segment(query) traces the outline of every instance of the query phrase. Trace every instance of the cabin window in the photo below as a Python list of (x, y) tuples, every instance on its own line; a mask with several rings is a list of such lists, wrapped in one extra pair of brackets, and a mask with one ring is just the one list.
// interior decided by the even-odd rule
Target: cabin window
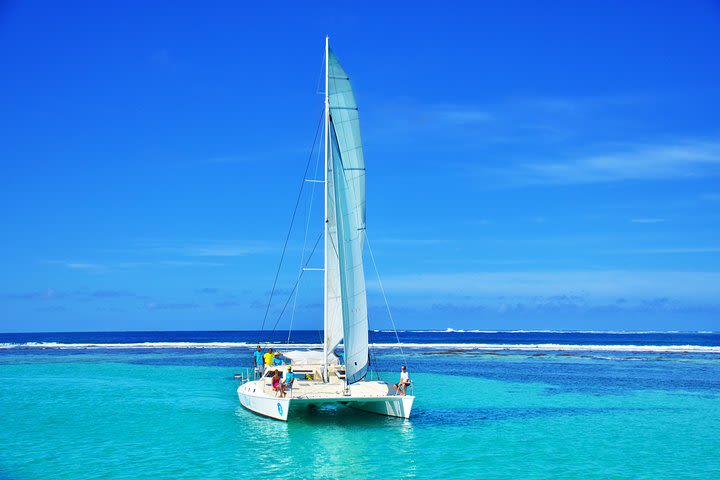
[(293, 372), (294, 374), (294, 378), (298, 380), (315, 380), (315, 374), (314, 370), (306, 369), (294, 369)]

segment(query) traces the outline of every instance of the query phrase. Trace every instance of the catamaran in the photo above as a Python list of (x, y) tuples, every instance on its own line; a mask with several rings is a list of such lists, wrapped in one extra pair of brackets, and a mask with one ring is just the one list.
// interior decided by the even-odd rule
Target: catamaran
[[(291, 364), (264, 367), (259, 376), (241, 384), (236, 391), (242, 406), (261, 415), (285, 421), (299, 408), (340, 405), (372, 413), (409, 419), (415, 396), (402, 394), (388, 382), (367, 380), (369, 365), (367, 302), (363, 264), (363, 251), (365, 236), (365, 165), (360, 133), (358, 111), (349, 77), (330, 48), (327, 36), (325, 46), (324, 141), (324, 218), (323, 234), (324, 238), (324, 337), (322, 351), (294, 351), (283, 354)], [(292, 373), (294, 379), (285, 396), (273, 389), (272, 380), (276, 369), (285, 380)], [(344, 354), (337, 355), (341, 343)]]

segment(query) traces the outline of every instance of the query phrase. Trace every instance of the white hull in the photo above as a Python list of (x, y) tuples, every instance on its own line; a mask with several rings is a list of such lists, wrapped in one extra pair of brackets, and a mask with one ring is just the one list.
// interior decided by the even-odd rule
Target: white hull
[(280, 398), (269, 395), (264, 392), (260, 381), (252, 381), (241, 384), (237, 391), (239, 399), (242, 406), (254, 412), (274, 419), (286, 421), (288, 416), (290, 398)]
[(293, 411), (311, 406), (334, 405), (340, 405), (367, 412), (388, 416), (403, 418), (409, 418), (415, 396), (408, 395), (402, 396), (389, 394), (383, 395), (372, 394), (381, 386), (389, 386), (381, 382), (359, 382), (351, 386), (349, 395), (345, 395), (340, 392), (320, 392), (310, 395), (291, 397), (289, 393), (287, 397), (277, 397), (267, 391), (262, 381), (252, 381), (241, 384), (237, 391), (239, 399), (242, 406), (258, 414), (286, 422)]

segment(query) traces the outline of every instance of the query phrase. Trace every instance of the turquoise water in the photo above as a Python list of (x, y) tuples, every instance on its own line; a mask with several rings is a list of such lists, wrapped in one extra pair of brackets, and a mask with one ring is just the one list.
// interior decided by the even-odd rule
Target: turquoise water
[[(287, 424), (262, 418), (240, 408), (236, 394), (237, 382), (231, 378), (247, 352), (227, 350), (193, 352), (158, 349), (146, 352), (8, 352), (0, 354), (0, 479), (61, 479), (224, 478), (293, 476), (303, 478), (376, 478), (384, 475), (399, 478), (667, 478), (720, 478), (720, 360), (713, 356), (632, 357), (505, 354), (481, 355), (411, 353), (408, 359), (417, 397), (413, 418), (407, 421), (342, 410), (303, 414)], [(395, 353), (378, 353), (380, 365), (389, 369), (401, 361)]]

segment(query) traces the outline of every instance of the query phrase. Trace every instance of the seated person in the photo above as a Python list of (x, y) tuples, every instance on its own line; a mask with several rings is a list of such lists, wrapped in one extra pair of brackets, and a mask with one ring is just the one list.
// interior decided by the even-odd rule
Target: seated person
[[(407, 391), (407, 387), (410, 383), (409, 375), (404, 364), (401, 368), (400, 381), (395, 385), (396, 391), (395, 393), (401, 395), (406, 395)], [(401, 392), (402, 389), (402, 394)]]
[(288, 366), (288, 370), (285, 374), (285, 379), (283, 383), (285, 390), (290, 389), (292, 389), (292, 386), (294, 382), (295, 377), (291, 366)]
[(278, 370), (275, 370), (272, 379), (272, 389), (276, 392), (276, 396), (278, 396), (278, 394), (283, 397), (285, 396), (284, 386), (281, 382), (281, 378)]

